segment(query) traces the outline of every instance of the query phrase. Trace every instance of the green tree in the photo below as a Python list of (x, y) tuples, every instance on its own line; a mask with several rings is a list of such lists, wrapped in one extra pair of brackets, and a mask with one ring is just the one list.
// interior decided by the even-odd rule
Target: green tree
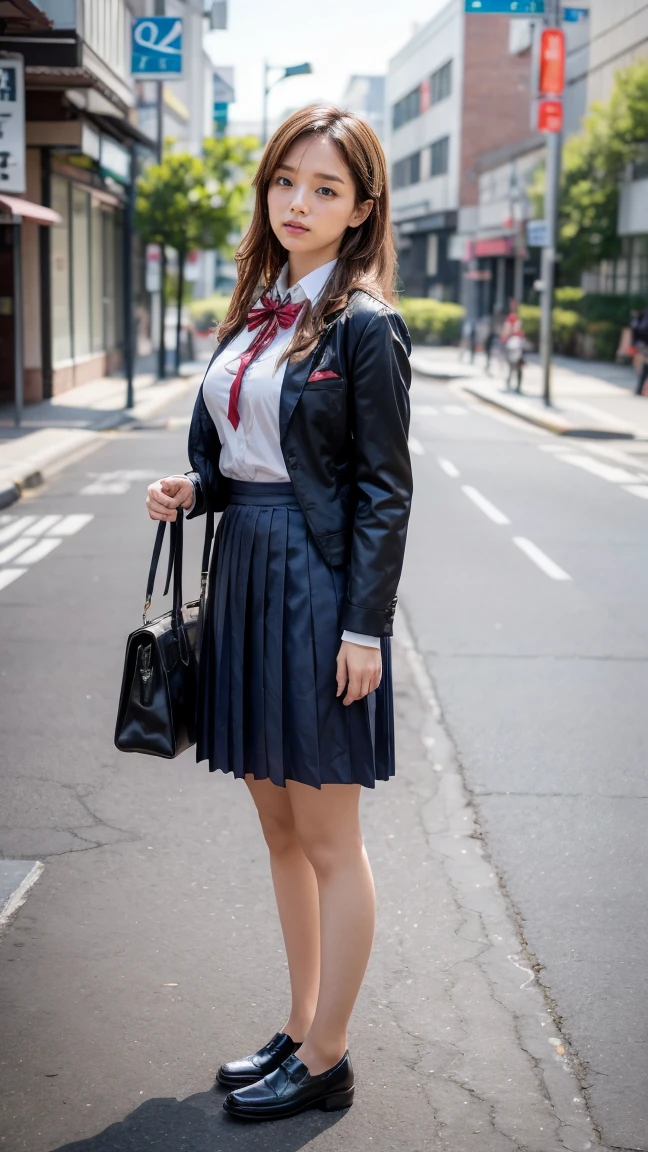
[(135, 225), (143, 242), (160, 244), (162, 253), (161, 300), (162, 329), (161, 338), (161, 360), (164, 365), (164, 338), (166, 246), (176, 250), (178, 257), (177, 311), (175, 363), (179, 371), (181, 310), (184, 287), (184, 266), (187, 255), (192, 249), (221, 249), (230, 247), (233, 236), (244, 224), (250, 177), (254, 166), (253, 153), (256, 143), (253, 138), (204, 140), (204, 156), (198, 157), (186, 152), (173, 152), (167, 146), (161, 163), (150, 166), (138, 180), (135, 209)]
[[(561, 259), (561, 275), (564, 280), (578, 279), (581, 273), (605, 259), (613, 259), (620, 254), (620, 240), (617, 230), (620, 190), (627, 167), (646, 155), (648, 136), (648, 62), (640, 61), (617, 73), (613, 90), (608, 103), (594, 103), (584, 119), (581, 132), (567, 141), (563, 150), (559, 208), (559, 247)], [(544, 187), (544, 166), (540, 166), (530, 193), (537, 213), (543, 215)]]

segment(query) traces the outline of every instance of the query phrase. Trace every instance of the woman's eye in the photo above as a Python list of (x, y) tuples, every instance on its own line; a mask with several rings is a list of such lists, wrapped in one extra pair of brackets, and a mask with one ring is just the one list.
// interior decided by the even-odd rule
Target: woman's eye
[(317, 191), (324, 193), (328, 196), (335, 196), (336, 194), (333, 189), (323, 186)]
[[(277, 183), (281, 186), (289, 186), (290, 182), (288, 178), (281, 176), (277, 178)], [(283, 181), (286, 183), (282, 184), (282, 182)]]

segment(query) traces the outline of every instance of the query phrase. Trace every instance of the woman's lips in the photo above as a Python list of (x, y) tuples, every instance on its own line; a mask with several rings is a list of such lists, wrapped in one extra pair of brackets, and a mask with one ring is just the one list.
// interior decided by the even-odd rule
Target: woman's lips
[(309, 230), (309, 229), (304, 226), (297, 224), (293, 222), (285, 222), (283, 226), (290, 234), (295, 235), (300, 235), (304, 233)]

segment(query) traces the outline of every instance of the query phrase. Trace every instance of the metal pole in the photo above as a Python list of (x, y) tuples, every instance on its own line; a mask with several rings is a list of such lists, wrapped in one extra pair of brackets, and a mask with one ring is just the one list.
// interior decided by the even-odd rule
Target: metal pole
[(124, 219), (124, 348), (125, 372), (127, 384), (126, 397), (126, 408), (131, 409), (134, 405), (134, 342), (133, 319), (133, 298), (132, 283), (133, 277), (132, 244), (136, 169), (135, 154), (135, 145), (130, 148), (130, 181), (127, 191)]
[(21, 231), (22, 221), (14, 219), (13, 228), (13, 289), (14, 299), (13, 303), (14, 313), (14, 396), (15, 410), (14, 417), (16, 426), (20, 425), (22, 419), (23, 405), (23, 324), (21, 248)]
[[(157, 112), (157, 161), (159, 165), (162, 161), (163, 149), (163, 81), (159, 79), (156, 83), (157, 90), (156, 94)], [(165, 16), (165, 0), (155, 0), (155, 16)]]
[[(548, 407), (551, 403), (551, 377), (553, 344), (552, 321), (557, 241), (560, 168), (562, 133), (548, 133), (546, 165), (545, 214), (547, 230), (546, 245), (542, 250), (541, 276), (543, 287), (542, 291), (540, 348), (543, 384), (543, 399)], [(547, 0), (545, 22), (548, 27), (561, 27), (561, 0)]]

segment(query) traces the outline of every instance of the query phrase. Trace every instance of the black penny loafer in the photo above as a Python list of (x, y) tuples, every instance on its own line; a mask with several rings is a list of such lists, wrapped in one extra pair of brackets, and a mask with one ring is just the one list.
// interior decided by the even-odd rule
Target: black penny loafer
[(231, 1088), (238, 1088), (255, 1083), (278, 1068), (300, 1045), (285, 1033), (277, 1032), (270, 1041), (257, 1052), (248, 1057), (223, 1064), (217, 1074), (217, 1081), (224, 1086)]
[(323, 1073), (311, 1076), (307, 1067), (295, 1054), (291, 1055), (274, 1071), (255, 1084), (229, 1093), (223, 1104), (223, 1108), (229, 1115), (249, 1120), (268, 1120), (289, 1117), (310, 1108), (318, 1108), (325, 1111), (341, 1110), (352, 1105), (354, 1094), (354, 1075), (348, 1050), (337, 1064)]

